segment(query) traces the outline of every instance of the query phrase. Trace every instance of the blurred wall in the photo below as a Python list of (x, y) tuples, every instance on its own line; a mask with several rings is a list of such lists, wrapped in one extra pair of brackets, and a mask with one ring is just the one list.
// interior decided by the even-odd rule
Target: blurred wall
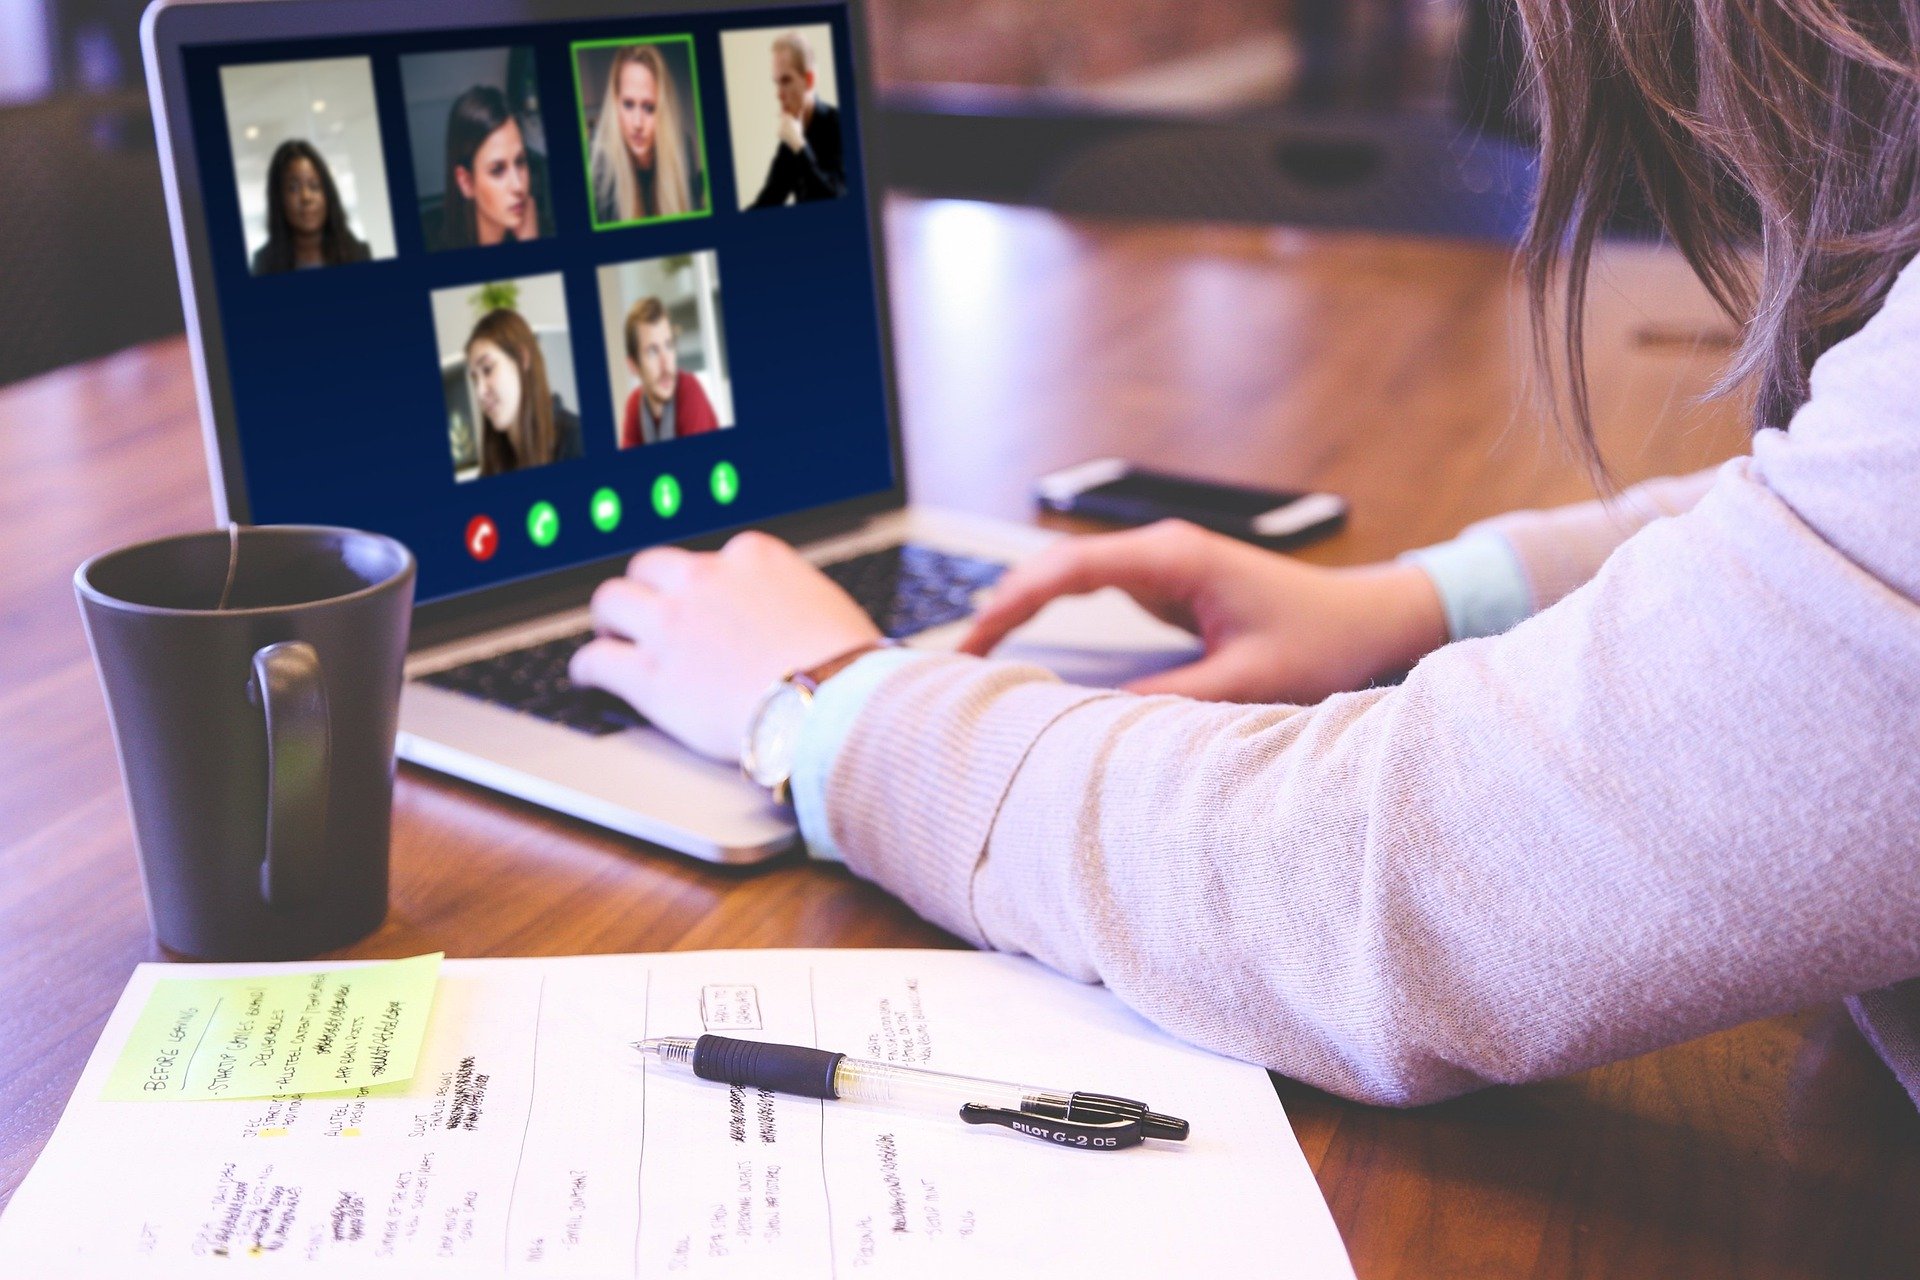
[[(180, 311), (137, 44), (138, 17), (147, 0), (0, 0), (0, 227), (0, 314), (33, 317), (0, 329), (0, 383), (178, 330)], [(1287, 29), (1292, 0), (868, 0), (877, 84), (956, 82), (1025, 87), (1078, 87), (1127, 77), (1147, 68), (1274, 35)]]
[(1287, 28), (1290, 0), (869, 0), (877, 79), (881, 85), (948, 82), (1033, 87), (1077, 87)]

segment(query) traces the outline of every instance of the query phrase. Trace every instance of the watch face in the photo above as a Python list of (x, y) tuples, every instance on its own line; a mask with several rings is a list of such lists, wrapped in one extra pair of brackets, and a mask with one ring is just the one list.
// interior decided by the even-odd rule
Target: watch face
[(784, 682), (769, 693), (755, 717), (749, 732), (748, 749), (742, 762), (748, 778), (771, 791), (790, 779), (795, 751), (811, 698), (807, 691), (793, 684)]

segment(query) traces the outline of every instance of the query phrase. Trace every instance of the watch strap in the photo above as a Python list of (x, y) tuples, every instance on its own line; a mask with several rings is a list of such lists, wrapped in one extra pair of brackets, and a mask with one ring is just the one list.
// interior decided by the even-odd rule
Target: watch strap
[(785, 776), (775, 779), (765, 777), (758, 769), (755, 742), (761, 719), (778, 698), (782, 690), (790, 687), (801, 691), (810, 705), (813, 696), (824, 682), (868, 654), (897, 646), (897, 641), (883, 638), (854, 647), (810, 668), (791, 671), (767, 690), (754, 712), (741, 747), (741, 768), (744, 775), (767, 790), (776, 804), (790, 803), (791, 760)]
[(868, 654), (899, 646), (899, 641), (889, 638), (882, 638), (855, 647), (811, 668), (795, 671), (787, 678), (792, 682), (806, 688), (810, 693), (815, 691), (830, 678)]

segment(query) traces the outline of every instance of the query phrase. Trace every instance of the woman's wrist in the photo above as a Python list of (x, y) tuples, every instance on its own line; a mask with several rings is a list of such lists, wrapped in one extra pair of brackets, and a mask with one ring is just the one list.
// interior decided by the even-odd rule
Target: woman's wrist
[(889, 646), (865, 653), (824, 680), (815, 691), (813, 703), (796, 745), (790, 789), (797, 823), (811, 855), (817, 860), (844, 861), (833, 835), (827, 812), (827, 786), (833, 766), (860, 713), (879, 685), (898, 668), (928, 656), (925, 652)]
[(1389, 561), (1340, 571), (1361, 594), (1365, 613), (1372, 623), (1372, 642), (1363, 649), (1368, 667), (1357, 684), (1404, 672), (1450, 640), (1446, 610), (1441, 596), (1431, 577), (1415, 562)]
[(1492, 530), (1478, 529), (1445, 542), (1404, 553), (1399, 562), (1421, 569), (1441, 600), (1448, 640), (1460, 640), (1501, 634), (1533, 613), (1532, 595), (1522, 563), (1507, 538)]

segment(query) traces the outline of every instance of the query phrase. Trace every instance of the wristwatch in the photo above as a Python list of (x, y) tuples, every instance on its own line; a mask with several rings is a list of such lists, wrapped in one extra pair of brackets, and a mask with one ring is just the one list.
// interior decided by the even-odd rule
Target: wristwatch
[(791, 780), (797, 746), (817, 689), (827, 680), (866, 654), (897, 646), (897, 640), (881, 639), (855, 647), (817, 666), (789, 672), (765, 691), (749, 718), (740, 753), (741, 770), (748, 779), (767, 790), (776, 804), (791, 804)]

